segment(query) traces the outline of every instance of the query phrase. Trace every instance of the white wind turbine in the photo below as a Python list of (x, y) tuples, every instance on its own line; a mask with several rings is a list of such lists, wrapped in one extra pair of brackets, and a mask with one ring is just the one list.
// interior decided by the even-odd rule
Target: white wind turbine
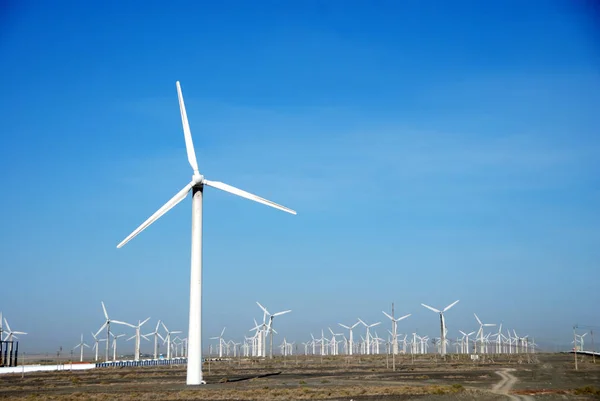
[(135, 347), (134, 360), (139, 362), (140, 356), (141, 337), (149, 341), (146, 337), (140, 334), (140, 330), (141, 326), (147, 322), (150, 318), (151, 317), (149, 317), (142, 322), (141, 323), (138, 319), (138, 325), (134, 325), (127, 323), (123, 322), (123, 325), (124, 324), (135, 329), (135, 334), (131, 337), (126, 340), (129, 341), (134, 338), (135, 338)]
[(456, 301), (446, 307), (441, 311), (432, 307), (422, 303), (422, 307), (423, 306), (437, 313), (439, 313), (440, 317), (441, 331), (441, 338), (440, 336), (441, 345), (440, 352), (442, 356), (446, 356), (446, 328), (445, 321), (443, 313), (450, 309), (452, 307), (460, 301), (456, 299)]
[(93, 351), (95, 348), (95, 361), (99, 361), (98, 360), (99, 342), (106, 341), (106, 339), (98, 339), (96, 334), (92, 332), (91, 333), (95, 342), (94, 341)]
[(110, 319), (104, 304), (102, 300), (101, 303), (106, 320), (97, 332), (94, 337), (100, 334), (100, 333), (106, 326), (106, 342), (105, 357), (105, 361), (108, 361), (109, 355), (109, 351), (110, 329), (110, 324), (113, 323), (132, 326), (129, 324), (121, 321), (115, 320)]
[(366, 349), (366, 353), (367, 355), (371, 353), (370, 350), (370, 328), (374, 327), (380, 324), (381, 324), (381, 322), (373, 323), (375, 324), (368, 325), (363, 321), (359, 318), (359, 322), (363, 324), (366, 328), (366, 345), (365, 343)]
[(158, 338), (159, 338), (164, 341), (164, 339), (160, 334), (158, 331), (161, 322), (160, 319), (157, 323), (156, 327), (154, 332), (146, 334), (147, 335), (145, 336), (154, 335), (154, 359), (156, 360), (158, 356)]
[(225, 331), (226, 327), (224, 327), (220, 335), (219, 336), (210, 338), (212, 340), (218, 339), (219, 341), (219, 358), (222, 358), (223, 356), (223, 345), (224, 341), (223, 339), (223, 335)]
[(167, 334), (164, 341), (165, 342), (167, 343), (167, 359), (171, 359), (171, 335), (174, 334), (178, 334), (182, 332), (180, 331), (169, 331), (164, 323), (165, 322), (161, 322), (162, 325)]
[(397, 323), (402, 320), (412, 315), (410, 314), (403, 316), (396, 319), (388, 314), (384, 311), (382, 311), (385, 316), (389, 318), (392, 322), (392, 342), (393, 354), (396, 355), (398, 354), (397, 330)]
[(297, 214), (294, 210), (285, 207), (268, 200), (218, 181), (208, 181), (199, 171), (183, 97), (179, 80), (176, 84), (188, 159), (193, 171), (192, 181), (179, 192), (119, 244), (116, 248), (120, 248), (159, 218), (187, 197), (188, 192), (192, 192), (192, 240), (191, 263), (190, 298), (188, 346), (187, 385), (193, 385), (205, 384), (202, 375), (201, 321), (202, 259), (202, 209), (203, 191), (205, 185), (242, 197), (255, 201), (292, 214)]
[[(5, 317), (4, 321), (6, 328), (5, 332), (7, 333), (6, 336), (5, 341), (13, 341), (13, 338), (18, 338), (17, 335), (27, 335), (27, 333), (26, 332), (12, 331)], [(12, 344), (10, 347), (11, 351), (12, 349)]]
[(263, 310), (264, 314), (264, 316), (269, 315), (269, 322), (267, 327), (268, 327), (270, 333), (266, 333), (270, 335), (270, 358), (272, 358), (273, 344), (273, 323), (274, 317), (282, 315), (291, 312), (291, 310), (287, 310), (275, 313), (276, 314), (270, 314), (267, 309), (263, 306), (257, 301), (258, 306)]
[(462, 353), (470, 353), (469, 346), (469, 336), (475, 334), (475, 331), (469, 332), (471, 333), (466, 333), (460, 330), (458, 331), (463, 335), (465, 343), (464, 344), (464, 348), (462, 351)]
[(476, 319), (480, 325), (480, 327), (477, 334), (476, 333), (476, 338), (479, 334), (480, 340), (480, 351), (482, 354), (485, 353), (485, 345), (483, 331), (483, 327), (492, 327), (497, 325), (495, 324), (483, 324), (482, 322), (474, 312), (474, 315)]
[(81, 339), (80, 343), (76, 345), (73, 349), (74, 350), (78, 348), (80, 348), (80, 362), (84, 361), (83, 360), (83, 356), (84, 348), (85, 347), (89, 348), (89, 345), (85, 344), (83, 340), (83, 334), (81, 334)]
[(340, 326), (349, 330), (349, 342), (347, 350), (348, 355), (352, 355), (353, 353), (353, 345), (354, 347), (353, 338), (353, 330), (357, 325), (361, 324), (360, 320), (351, 326), (347, 326), (340, 323), (337, 324), (340, 325)]
[(113, 362), (116, 361), (117, 351), (117, 339), (121, 337), (125, 336), (125, 334), (122, 334), (116, 335), (113, 333), (110, 334), (113, 336), (112, 348), (113, 346)]

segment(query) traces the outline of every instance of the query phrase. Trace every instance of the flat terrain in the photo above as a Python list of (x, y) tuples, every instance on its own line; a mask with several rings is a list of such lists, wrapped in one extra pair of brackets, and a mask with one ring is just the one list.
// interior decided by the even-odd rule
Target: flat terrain
[(268, 360), (239, 358), (205, 363), (204, 369), (207, 385), (191, 388), (185, 385), (185, 366), (174, 366), (94, 369), (87, 371), (63, 371), (5, 375), (0, 376), (0, 399), (13, 400), (263, 400), (382, 400), (527, 400), (600, 399), (600, 359), (595, 365), (589, 356), (579, 360), (579, 371), (574, 371), (573, 354), (536, 354), (489, 357), (475, 363), (465, 356), (449, 355), (445, 361), (432, 355), (420, 356), (414, 360), (409, 356), (397, 356), (396, 371), (392, 371), (392, 358), (384, 356), (291, 357)]

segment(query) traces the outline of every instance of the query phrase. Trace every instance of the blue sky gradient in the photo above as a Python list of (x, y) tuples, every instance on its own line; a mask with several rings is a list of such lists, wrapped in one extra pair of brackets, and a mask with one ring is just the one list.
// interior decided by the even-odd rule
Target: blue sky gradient
[(227, 326), (226, 337), (239, 340), (261, 315), (257, 300), (274, 312), (292, 308), (293, 312), (276, 320), (281, 339), (304, 341), (337, 322), (378, 321), (395, 301), (397, 314), (414, 314), (399, 324), (399, 331), (439, 335), (438, 320), (421, 302), (440, 308), (460, 298), (447, 317), (450, 338), (477, 328), (473, 311), (487, 322), (500, 323), (551, 344), (567, 344), (573, 323), (599, 325), (600, 275), (600, 40), (597, 15), (585, 2), (551, 1), (448, 2), (440, 1), (344, 1), (100, 2), (35, 1), (9, 3), (0, 21), (0, 161), (2, 224), (0, 255), (3, 287), (0, 308), (14, 329), (29, 332), (21, 344), (26, 351), (54, 351), (58, 346), (71, 347), (102, 325), (101, 299), (114, 319), (133, 321), (151, 316), (148, 332), (160, 318), (172, 329), (187, 331), (191, 200), (186, 200), (120, 251), (115, 245), (188, 182), (190, 178), (174, 83), (181, 80), (201, 172), (209, 179), (223, 181), (298, 210), (296, 217), (211, 189), (206, 189), (204, 223), (204, 340)]

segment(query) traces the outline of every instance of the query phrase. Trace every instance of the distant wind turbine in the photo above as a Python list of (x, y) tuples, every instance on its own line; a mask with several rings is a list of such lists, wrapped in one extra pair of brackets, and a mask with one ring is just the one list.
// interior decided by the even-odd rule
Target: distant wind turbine
[(273, 331), (274, 333), (273, 326), (272, 328), (273, 324), (274, 317), (289, 313), (292, 310), (287, 310), (275, 313), (276, 314), (270, 314), (267, 309), (263, 306), (257, 301), (258, 306), (262, 309), (265, 315), (264, 316), (268, 315), (269, 317), (269, 322), (267, 327), (269, 328), (270, 336), (270, 358), (274, 357), (273, 356), (272, 351), (273, 353)]
[(115, 320), (110, 319), (104, 304), (102, 300), (101, 303), (106, 320), (94, 336), (94, 337), (98, 336), (103, 329), (106, 328), (106, 342), (105, 357), (105, 361), (108, 361), (109, 355), (110, 329), (110, 324), (112, 323), (132, 326), (129, 324), (121, 321)]
[(425, 304), (421, 305), (439, 314), (440, 318), (441, 338), (440, 336), (441, 343), (440, 352), (442, 356), (446, 356), (446, 328), (444, 316), (444, 312), (445, 312), (451, 308), (460, 301), (456, 299), (456, 301), (446, 307), (441, 311)]
[(80, 343), (76, 345), (73, 349), (74, 350), (78, 348), (80, 348), (80, 362), (84, 361), (83, 360), (84, 347), (90, 348), (89, 347), (89, 345), (85, 344), (83, 338), (83, 334), (81, 334), (81, 339)]

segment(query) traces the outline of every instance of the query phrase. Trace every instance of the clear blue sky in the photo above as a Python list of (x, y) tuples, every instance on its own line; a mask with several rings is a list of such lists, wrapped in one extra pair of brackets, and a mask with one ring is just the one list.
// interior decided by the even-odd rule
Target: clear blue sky
[(0, 308), (14, 330), (28, 331), (21, 347), (29, 352), (71, 347), (102, 324), (101, 299), (114, 319), (133, 321), (151, 316), (148, 332), (159, 318), (173, 329), (187, 330), (191, 202), (189, 198), (120, 251), (115, 245), (190, 180), (174, 82), (181, 80), (202, 174), (256, 193), (299, 211), (296, 217), (211, 189), (205, 190), (204, 339), (216, 335), (227, 325), (226, 337), (239, 340), (261, 315), (257, 300), (273, 311), (294, 310), (276, 322), (280, 339), (303, 341), (338, 322), (379, 321), (395, 301), (397, 314), (413, 313), (398, 330), (439, 336), (437, 317), (420, 302), (440, 308), (460, 298), (447, 317), (450, 338), (476, 327), (473, 311), (487, 322), (500, 323), (541, 340), (568, 344), (572, 324), (599, 324), (600, 240), (600, 31), (592, 9), (566, 1), (327, 1), (116, 2), (16, 2), (2, 7), (0, 25), (0, 125), (1, 229), (0, 256), (2, 292)]

